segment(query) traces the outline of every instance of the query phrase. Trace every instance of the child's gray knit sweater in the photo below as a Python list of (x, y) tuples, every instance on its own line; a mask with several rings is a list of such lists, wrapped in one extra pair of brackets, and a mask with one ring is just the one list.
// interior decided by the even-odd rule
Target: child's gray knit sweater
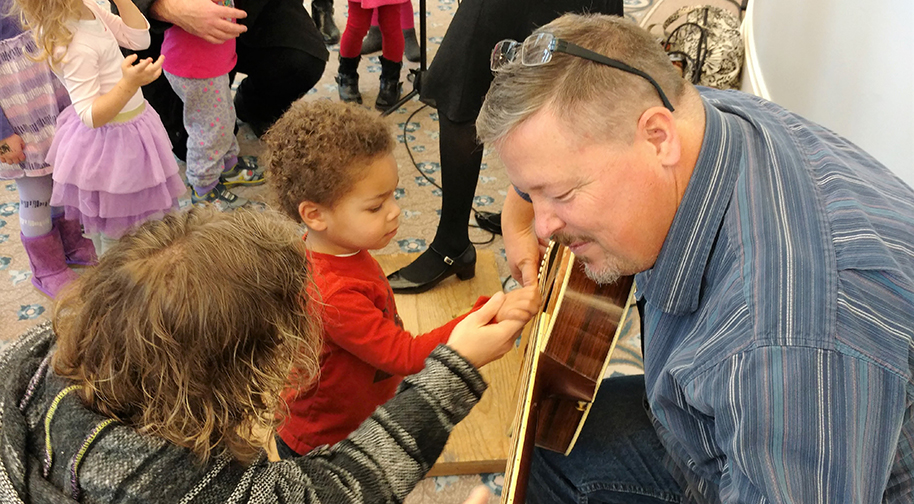
[(298, 503), (302, 502), (399, 503), (430, 468), (442, 450), (453, 426), (467, 415), (487, 387), (476, 369), (448, 347), (440, 346), (427, 358), (425, 370), (404, 380), (396, 396), (380, 408), (349, 438), (330, 448), (319, 448), (299, 459), (271, 463), (264, 460), (247, 467), (222, 457), (202, 467), (189, 451), (157, 438), (141, 435), (132, 428), (116, 424), (103, 426), (104, 417), (86, 408), (74, 393), (62, 397), (50, 423), (51, 466), (45, 477), (44, 470), (47, 463), (45, 421), (54, 398), (69, 383), (48, 370), (48, 357), (53, 352), (54, 335), (48, 322), (35, 328), (0, 354), (0, 502), (7, 503), (151, 503)]

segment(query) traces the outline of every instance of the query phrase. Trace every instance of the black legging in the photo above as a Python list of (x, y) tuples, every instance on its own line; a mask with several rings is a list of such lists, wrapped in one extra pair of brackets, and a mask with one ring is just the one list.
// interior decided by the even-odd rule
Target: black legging
[(462, 252), (470, 243), (467, 224), (472, 207), (483, 154), (483, 146), (477, 143), (475, 121), (456, 123), (439, 113), (439, 144), (441, 164), (442, 192), (441, 215), (433, 245), (436, 250), (447, 255), (456, 255)]

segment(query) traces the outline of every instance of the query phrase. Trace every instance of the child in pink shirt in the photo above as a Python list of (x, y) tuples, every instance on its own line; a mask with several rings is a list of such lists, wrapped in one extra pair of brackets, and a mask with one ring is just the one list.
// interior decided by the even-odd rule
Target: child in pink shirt
[[(193, 191), (191, 198), (194, 203), (208, 201), (224, 211), (247, 205), (248, 201), (229, 191), (228, 187), (239, 185), (257, 185), (263, 183), (263, 170), (249, 168), (238, 156), (239, 149), (234, 133), (236, 114), (231, 96), (229, 73), (235, 66), (237, 59), (234, 37), (220, 44), (214, 44), (189, 33), (176, 25), (166, 30), (160, 53), (165, 56), (163, 71), (172, 88), (184, 103), (184, 125), (188, 135), (186, 177)], [(222, 0), (219, 4), (233, 7), (233, 0)]]

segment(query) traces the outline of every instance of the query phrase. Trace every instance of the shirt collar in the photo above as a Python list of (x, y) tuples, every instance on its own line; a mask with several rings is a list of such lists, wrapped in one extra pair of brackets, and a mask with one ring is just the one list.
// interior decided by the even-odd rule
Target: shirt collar
[(649, 303), (668, 313), (683, 314), (694, 312), (699, 306), (702, 279), (715, 241), (743, 162), (742, 145), (736, 136), (739, 127), (732, 122), (738, 120), (717, 110), (706, 98), (702, 97), (706, 120), (704, 138), (695, 168), (666, 238), (653, 268), (637, 275), (636, 280), (640, 297), (645, 297)]

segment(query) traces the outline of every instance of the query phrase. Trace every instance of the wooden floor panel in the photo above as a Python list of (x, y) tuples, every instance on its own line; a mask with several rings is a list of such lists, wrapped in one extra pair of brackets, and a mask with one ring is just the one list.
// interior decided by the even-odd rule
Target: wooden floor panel
[[(484, 473), (504, 471), (509, 445), (509, 430), (514, 414), (516, 399), (516, 382), (522, 362), (521, 352), (515, 349), (503, 358), (484, 367), (481, 372), (490, 386), (481, 401), (464, 421), (456, 426), (442, 455), (430, 472), (430, 476)], [(414, 334), (426, 332), (469, 310), (480, 295), (489, 296), (502, 289), (492, 251), (480, 251), (477, 258), (476, 277), (464, 282), (453, 276), (426, 293), (414, 295), (398, 294), (396, 298), (398, 310), (406, 328)], [(415, 254), (376, 255), (385, 272), (390, 273), (414, 260)]]

